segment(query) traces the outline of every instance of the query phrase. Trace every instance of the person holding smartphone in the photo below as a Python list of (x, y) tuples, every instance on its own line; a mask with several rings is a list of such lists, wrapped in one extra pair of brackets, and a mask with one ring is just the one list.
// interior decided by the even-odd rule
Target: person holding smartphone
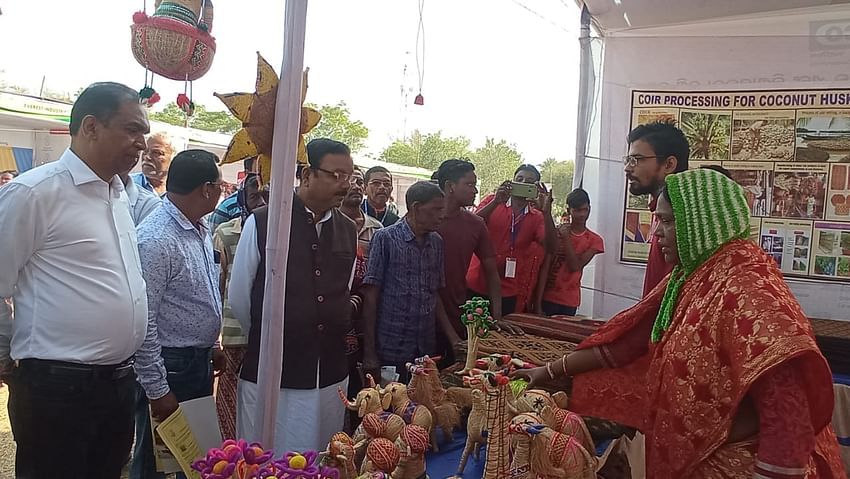
[(604, 253), (604, 245), (603, 238), (588, 228), (586, 224), (590, 214), (590, 198), (586, 191), (580, 188), (572, 191), (567, 197), (567, 212), (566, 221), (558, 227), (558, 249), (555, 255), (547, 255), (539, 275), (535, 303), (535, 313), (550, 316), (575, 316), (581, 301), (581, 282), (584, 267), (598, 254)]
[[(529, 309), (537, 281), (537, 273), (546, 254), (554, 254), (557, 248), (557, 233), (551, 213), (551, 194), (540, 181), (541, 175), (535, 166), (526, 164), (519, 167), (514, 174), (514, 178), (501, 184), (496, 193), (483, 199), (476, 212), (487, 224), (489, 236), (496, 251), (497, 268), (500, 276), (502, 297), (501, 304), (503, 315), (519, 312)], [(487, 291), (486, 276), (480, 261), (473, 257), (467, 276), (470, 297), (488, 297), (481, 291)]]

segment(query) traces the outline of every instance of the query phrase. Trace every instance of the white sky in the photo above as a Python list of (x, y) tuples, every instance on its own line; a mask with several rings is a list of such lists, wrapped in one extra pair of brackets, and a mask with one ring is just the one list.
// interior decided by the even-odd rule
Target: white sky
[[(411, 105), (418, 88), (415, 58), (418, 0), (311, 0), (309, 4), (305, 64), (311, 68), (308, 101), (319, 104), (346, 101), (355, 119), (362, 120), (369, 129), (368, 151), (376, 155), (404, 130), (401, 93), (407, 63), (407, 133), (417, 128), (424, 132), (442, 131), (444, 135), (463, 135), (479, 146), (487, 135), (515, 143), (527, 162), (540, 163), (546, 158), (571, 159), (574, 155), (579, 50), (577, 42), (579, 11), (573, 0), (425, 0), (425, 50), (424, 106)], [(116, 80), (137, 89), (143, 87), (144, 69), (136, 63), (130, 50), (130, 27), (133, 12), (142, 8), (143, 0), (0, 0), (0, 69), (6, 71), (5, 79), (37, 92), (44, 74), (47, 88), (70, 92), (95, 81)], [(215, 0), (214, 35), (219, 46), (211, 72), (194, 83), (194, 101), (214, 109), (223, 109), (212, 92), (253, 91), (257, 50), (278, 70), (282, 59), (283, 0)], [(158, 77), (153, 84), (163, 98), (159, 109), (183, 91), (183, 84)], [(546, 18), (542, 19), (521, 5), (525, 5)], [(149, 14), (154, 0), (147, 0)]]

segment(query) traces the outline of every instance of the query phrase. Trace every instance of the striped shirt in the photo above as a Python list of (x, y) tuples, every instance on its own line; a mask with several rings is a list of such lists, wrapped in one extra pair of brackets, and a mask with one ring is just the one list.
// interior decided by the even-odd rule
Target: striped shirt
[(377, 286), (380, 290), (378, 302), (376, 333), (376, 351), (381, 361), (386, 364), (402, 364), (423, 355), (435, 353), (435, 342), (436, 306), (438, 290), (445, 286), (444, 273), (444, 258), (442, 238), (435, 232), (428, 233), (420, 245), (406, 219), (405, 219), (393, 225), (377, 230), (370, 244), (368, 265), (364, 283)]

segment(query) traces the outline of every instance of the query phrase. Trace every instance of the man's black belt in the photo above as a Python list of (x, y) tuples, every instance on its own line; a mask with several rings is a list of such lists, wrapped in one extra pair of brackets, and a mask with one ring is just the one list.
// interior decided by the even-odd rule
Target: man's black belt
[(23, 359), (18, 362), (18, 367), (23, 372), (25, 372), (37, 374), (78, 377), (82, 379), (87, 378), (97, 380), (117, 380), (130, 375), (133, 371), (134, 358), (131, 358), (117, 365), (91, 365), (53, 360), (29, 359)]

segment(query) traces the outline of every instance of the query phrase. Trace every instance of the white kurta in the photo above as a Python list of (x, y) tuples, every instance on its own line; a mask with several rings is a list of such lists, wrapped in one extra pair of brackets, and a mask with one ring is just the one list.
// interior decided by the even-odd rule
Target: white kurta
[[(280, 452), (313, 450), (320, 451), (325, 450), (332, 435), (342, 430), (344, 425), (345, 409), (337, 393), (338, 387), (347, 392), (348, 378), (340, 382), (324, 388), (307, 390), (281, 389), (279, 393), (275, 433), (275, 449)], [(258, 391), (258, 385), (241, 379), (238, 381), (237, 436), (251, 442), (260, 440), (258, 428), (254, 425)]]
[[(348, 378), (338, 383), (322, 388), (318, 388), (319, 381), (317, 368), (316, 388), (307, 390), (295, 389), (281, 389), (278, 398), (275, 438), (275, 450), (282, 452), (290, 451), (325, 450), (332, 435), (343, 429), (346, 410), (337, 393), (338, 387), (347, 392)], [(250, 329), (250, 292), (260, 263), (255, 218), (251, 215), (244, 223), (234, 259), (228, 291), (228, 298), (231, 310), (247, 334)], [(237, 436), (250, 442), (260, 440), (259, 431), (255, 424), (258, 389), (258, 384), (240, 379), (237, 386)], [(321, 235), (323, 223), (330, 219), (332, 214), (329, 210), (316, 224), (317, 234)], [(349, 289), (353, 280), (354, 272), (353, 266), (349, 282)]]

